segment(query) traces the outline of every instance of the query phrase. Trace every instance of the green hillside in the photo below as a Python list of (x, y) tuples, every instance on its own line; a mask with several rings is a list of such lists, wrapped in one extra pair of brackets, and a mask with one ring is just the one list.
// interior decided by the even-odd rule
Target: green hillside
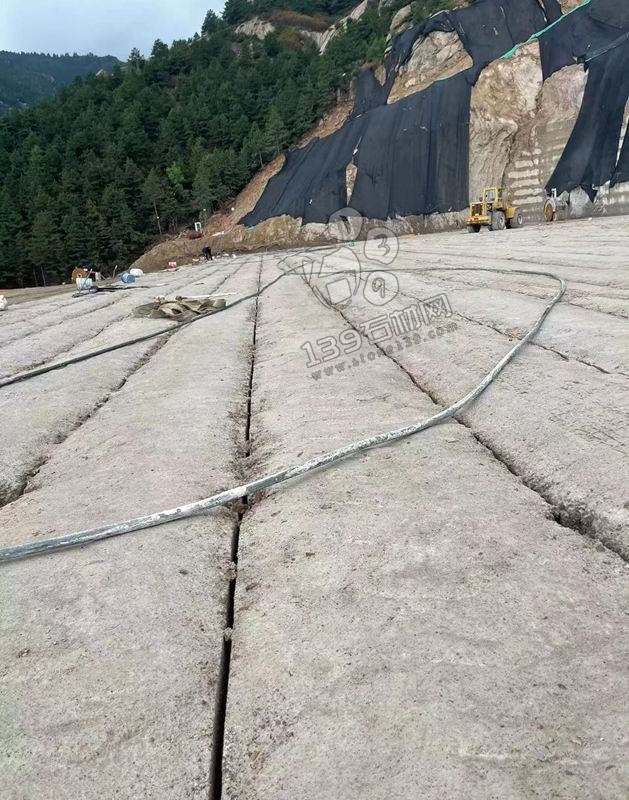
[(330, 21), (345, 14), (358, 4), (355, 0), (227, 0), (223, 17), (227, 22), (234, 25), (256, 16), (266, 16), (275, 11), (282, 11), (286, 10), (313, 17), (322, 17)]
[(16, 53), (0, 50), (0, 114), (4, 114), (13, 109), (21, 109), (35, 105), (39, 101), (52, 97), (59, 87), (69, 84), (77, 77), (84, 77), (91, 73), (96, 73), (101, 70), (111, 71), (120, 62), (113, 56), (98, 57), (92, 54), (84, 55), (50, 55), (34, 53)]
[(202, 209), (215, 210), (245, 186), (255, 171), (308, 131), (334, 101), (338, 87), (346, 87), (362, 63), (382, 57), (392, 11), (386, 8), (380, 16), (375, 7), (334, 39), (321, 56), (312, 41), (291, 27), (281, 26), (263, 41), (237, 34), (233, 26), (209, 11), (200, 35), (168, 46), (157, 40), (148, 59), (134, 51), (124, 69), (116, 66), (109, 77), (88, 76), (59, 91), (55, 97), (27, 111), (6, 115), (0, 125), (0, 287), (40, 283), (42, 271), (47, 282), (65, 280), (77, 263), (90, 263), (106, 270), (135, 259), (157, 233), (156, 210), (164, 230), (172, 230), (197, 218)]

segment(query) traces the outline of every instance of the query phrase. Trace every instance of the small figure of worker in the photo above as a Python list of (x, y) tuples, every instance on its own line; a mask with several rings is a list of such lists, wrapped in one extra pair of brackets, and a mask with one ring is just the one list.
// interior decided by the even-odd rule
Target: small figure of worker
[(205, 246), (202, 251), (203, 255), (204, 256), (206, 261), (210, 261), (214, 259), (213, 258), (212, 251), (210, 246)]

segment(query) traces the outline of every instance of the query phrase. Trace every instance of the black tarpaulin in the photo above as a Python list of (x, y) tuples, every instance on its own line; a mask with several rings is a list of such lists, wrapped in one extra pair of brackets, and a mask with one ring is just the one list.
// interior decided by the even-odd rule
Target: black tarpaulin
[(619, 143), (625, 108), (629, 94), (629, 40), (589, 61), (588, 78), (580, 112), (569, 140), (558, 164), (546, 186), (548, 192), (555, 188), (560, 193), (581, 186), (593, 200), (597, 188), (611, 180), (615, 173), (619, 175), (616, 165)]
[[(554, 72), (571, 62), (571, 54), (566, 51), (562, 51), (561, 46), (558, 42), (553, 41), (552, 37), (545, 33), (539, 37), (540, 58), (542, 69), (542, 76), (544, 81)], [(556, 23), (562, 19), (562, 10), (558, 0), (544, 0), (544, 6), (548, 24)]]
[(304, 222), (314, 222), (327, 221), (335, 211), (346, 206), (346, 169), (352, 159), (354, 151), (360, 140), (368, 115), (346, 121), (341, 129), (327, 137), (313, 140), (306, 147), (289, 152), (282, 170), (270, 180), (255, 208), (239, 222), (246, 225), (255, 225), (265, 219), (286, 214), (296, 218), (302, 218)]
[(471, 57), (476, 67), (483, 67), (511, 50), (515, 45), (525, 42), (534, 34), (546, 27), (561, 15), (561, 8), (557, 0), (477, 0), (468, 7), (452, 11), (441, 12), (419, 23), (396, 38), (391, 54), (391, 63), (399, 66), (407, 61), (417, 40), (435, 31), (454, 32), (458, 34), (463, 46)]
[[(492, 61), (511, 51), (517, 45), (523, 43), (562, 17), (562, 10), (558, 0), (476, 0), (469, 7), (457, 10), (440, 12), (416, 25), (397, 37), (388, 58), (390, 65), (396, 68), (407, 61), (411, 54), (414, 44), (420, 39), (435, 31), (457, 32), (462, 44), (472, 59), (475, 67), (480, 70)], [(540, 36), (540, 53), (544, 78), (564, 66), (575, 61), (571, 45), (567, 45), (563, 36), (551, 36), (549, 31), (548, 35)]]
[(376, 77), (372, 68), (366, 68), (361, 70), (357, 78), (356, 85), (356, 95), (353, 110), (354, 116), (364, 113), (379, 106), (386, 104), (390, 93), (395, 76), (395, 72), (389, 72), (384, 84), (381, 84)]
[(296, 183), (294, 177), (301, 172), (302, 166), (308, 171), (308, 162), (316, 163), (311, 157), (320, 139), (314, 139), (307, 146), (287, 153), (285, 162), (280, 172), (269, 180), (258, 202), (252, 212), (245, 216), (240, 222), (247, 225), (257, 224), (261, 220), (278, 215), (285, 214), (296, 217), (303, 217), (303, 198), (295, 192)]
[(357, 175), (350, 205), (366, 218), (384, 219), (388, 217), (427, 214), (461, 209), (468, 204), (469, 162), (469, 114), (471, 87), (468, 73), (462, 73), (447, 80), (436, 82), (427, 89), (372, 112), (356, 156)]
[(475, 66), (486, 65), (503, 55), (517, 44), (524, 42), (533, 34), (547, 26), (549, 21), (542, 6), (538, 0), (520, 0), (516, 3), (511, 0), (479, 0), (471, 6), (451, 13), (455, 28), (463, 45), (472, 58)]
[[(390, 105), (381, 106), (347, 121), (339, 131), (290, 154), (282, 170), (271, 180), (253, 211), (241, 220), (243, 224), (254, 225), (267, 218), (284, 214), (302, 218), (304, 222), (326, 222), (335, 211), (349, 204), (365, 217), (384, 219), (396, 215), (417, 215), (464, 208), (468, 201), (470, 75), (462, 73)], [(350, 202), (346, 195), (346, 169), (353, 160), (358, 172)]]
[(591, 0), (591, 2), (575, 9), (572, 13), (566, 14), (560, 22), (540, 37), (540, 44), (544, 53), (543, 64), (544, 80), (560, 69), (571, 64), (588, 61), (621, 43), (629, 37), (629, 2), (625, 0)]
[[(382, 86), (371, 69), (360, 74), (353, 115), (339, 131), (290, 154), (283, 169), (268, 185), (254, 210), (240, 221), (252, 225), (270, 217), (285, 214), (311, 222), (325, 222), (337, 210), (347, 205), (346, 168), (353, 161), (358, 170), (351, 205), (366, 217), (383, 219), (396, 215), (428, 214), (464, 208), (468, 201), (469, 104), (471, 87), (483, 67), (556, 21), (561, 11), (558, 0), (478, 0), (466, 8), (437, 14), (397, 37), (385, 60), (387, 79)], [(561, 190), (582, 185), (592, 194), (593, 187), (609, 181), (614, 172), (628, 70), (619, 43), (629, 31), (629, 1), (592, 0), (540, 35), (540, 49), (545, 77), (566, 64), (594, 58), (583, 107), (572, 136), (548, 187)], [(474, 67), (393, 104), (386, 105), (398, 68), (409, 59), (415, 41), (433, 31), (456, 31), (474, 63)], [(617, 178), (627, 173), (629, 152), (616, 167)], [(612, 46), (615, 52), (606, 60), (603, 56)]]
[(559, 19), (562, 15), (562, 9), (559, 0), (542, 0), (542, 2), (545, 14), (549, 22), (553, 22)]
[(452, 11), (442, 11), (415, 25), (396, 37), (390, 50), (385, 57), (386, 80), (383, 87), (376, 80), (370, 68), (359, 75), (354, 114), (361, 113), (386, 102), (399, 68), (408, 61), (416, 42), (433, 32), (456, 32), (463, 46), (471, 57), (476, 69), (476, 77), (485, 66), (527, 40), (536, 33), (561, 17), (561, 7), (558, 0), (476, 0), (469, 7)]
[[(347, 205), (346, 168), (353, 160), (358, 170), (351, 203), (364, 216), (383, 219), (395, 215), (425, 214), (464, 208), (468, 203), (469, 113), (471, 87), (483, 66), (548, 24), (557, 0), (478, 0), (471, 7), (456, 11), (439, 13), (397, 37), (385, 60), (386, 80), (382, 86), (370, 68), (359, 75), (353, 115), (338, 132), (289, 154), (281, 172), (272, 178), (254, 210), (240, 221), (252, 226), (267, 218), (287, 214), (307, 222), (325, 222), (337, 210)], [(407, 61), (418, 38), (434, 31), (456, 31), (475, 63), (475, 67), (394, 104), (386, 105), (399, 66)]]
[(310, 164), (313, 178), (304, 196), (304, 222), (326, 222), (335, 211), (347, 205), (346, 170), (352, 160), (354, 152), (360, 141), (368, 121), (368, 114), (361, 117), (351, 119), (339, 130), (330, 136), (319, 141), (319, 145), (311, 160), (315, 162)]
[(613, 176), (611, 182), (612, 187), (619, 183), (629, 182), (629, 128), (626, 133), (618, 162)]

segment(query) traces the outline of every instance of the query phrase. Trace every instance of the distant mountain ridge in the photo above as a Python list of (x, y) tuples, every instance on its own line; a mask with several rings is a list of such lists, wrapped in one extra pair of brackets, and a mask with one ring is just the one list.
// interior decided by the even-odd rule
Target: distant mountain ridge
[(93, 54), (81, 55), (74, 54), (54, 55), (35, 53), (17, 53), (6, 51), (0, 51), (0, 115), (5, 114), (14, 109), (21, 109), (30, 107), (42, 100), (52, 97), (59, 88), (70, 83), (77, 77), (84, 77), (89, 74), (104, 70), (109, 72), (122, 63), (113, 56), (97, 56)]

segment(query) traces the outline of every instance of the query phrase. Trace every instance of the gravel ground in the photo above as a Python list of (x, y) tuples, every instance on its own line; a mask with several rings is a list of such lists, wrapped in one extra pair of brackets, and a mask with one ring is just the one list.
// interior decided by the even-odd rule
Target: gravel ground
[[(627, 690), (629, 510), (629, 276), (625, 255), (629, 220), (617, 217), (472, 236), (453, 233), (341, 246), (300, 256), (312, 270), (310, 284), (292, 275), (236, 309), (141, 344), (0, 390), (0, 547), (102, 524), (190, 502), (361, 438), (425, 418), (467, 393), (532, 324), (556, 289), (548, 277), (481, 273), (478, 268), (554, 272), (568, 282), (567, 294), (539, 334), (475, 404), (452, 421), (212, 513), (63, 553), (0, 566), (0, 763), (2, 800), (227, 798), (237, 800), (434, 798), (624, 800), (629, 792)], [(0, 374), (5, 375), (157, 329), (164, 324), (132, 317), (133, 308), (159, 294), (229, 293), (228, 302), (275, 278), (286, 254), (275, 253), (186, 268), (172, 275), (146, 276), (146, 288), (103, 298), (53, 297), (13, 307), (0, 316)], [(402, 329), (410, 306), (437, 296), (443, 314)], [(328, 292), (347, 293), (334, 308), (323, 302)]]

